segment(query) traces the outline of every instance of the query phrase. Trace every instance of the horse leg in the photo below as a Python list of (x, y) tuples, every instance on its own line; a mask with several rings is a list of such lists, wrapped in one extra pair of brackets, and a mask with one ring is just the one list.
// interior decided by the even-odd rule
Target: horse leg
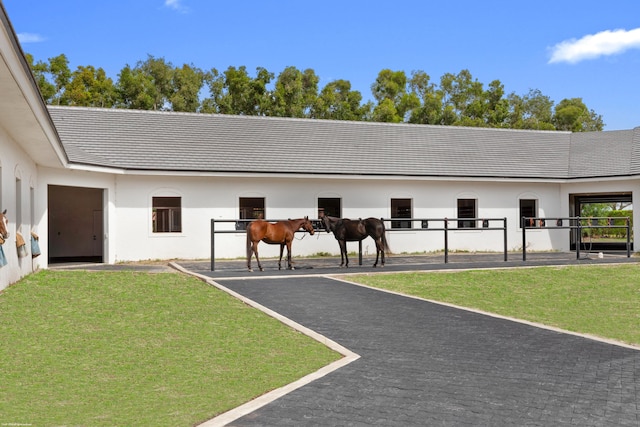
[(376, 259), (373, 265), (373, 267), (377, 267), (379, 259), (380, 253), (380, 249), (376, 241)]
[(247, 267), (249, 272), (252, 272), (253, 270), (251, 267), (251, 259), (253, 255), (253, 245), (249, 237), (247, 235), (246, 251), (247, 263)]
[(292, 264), (291, 255), (291, 250), (292, 242), (287, 242), (287, 255), (288, 269), (291, 270), (295, 270), (295, 269)]
[(373, 266), (373, 267), (377, 267), (379, 258), (381, 259), (381, 267), (384, 267), (385, 261), (385, 257), (384, 250), (382, 242), (378, 239), (379, 240), (375, 240), (376, 250), (376, 260)]
[(341, 263), (340, 267), (344, 267), (343, 266), (348, 268), (349, 264), (349, 262), (347, 252), (347, 245), (346, 240), (341, 240), (339, 241), (341, 253)]
[(255, 254), (255, 257), (260, 271), (264, 271), (264, 270), (259, 259), (258, 250), (258, 243), (260, 242), (254, 242), (252, 246), (252, 249)]
[(281, 264), (283, 253), (284, 247), (284, 243), (280, 244), (280, 255), (278, 265), (278, 269), (281, 270)]

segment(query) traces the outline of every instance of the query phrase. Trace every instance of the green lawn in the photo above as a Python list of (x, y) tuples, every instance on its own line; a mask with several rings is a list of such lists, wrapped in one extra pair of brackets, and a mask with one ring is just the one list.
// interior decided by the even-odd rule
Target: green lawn
[(596, 266), (554, 267), (502, 270), (488, 270), (347, 276), (347, 280), (395, 291), (427, 299), (445, 302), (511, 317), (541, 323), (575, 332), (585, 333), (640, 346), (640, 266), (636, 264)]
[[(273, 389), (291, 382), (341, 357), (336, 353), (196, 279), (177, 273), (153, 274), (126, 272), (77, 272), (43, 271), (29, 276), (0, 294), (0, 425), (25, 424), (36, 426), (192, 426)], [(628, 264), (615, 266), (591, 266), (347, 276), (348, 280), (441, 301), (640, 345), (640, 266)]]
[(291, 382), (342, 357), (320, 344), (199, 280), (177, 273), (153, 274), (126, 272), (79, 272), (41, 271), (0, 292), (0, 425), (17, 424), (39, 426), (192, 426), (273, 389)]

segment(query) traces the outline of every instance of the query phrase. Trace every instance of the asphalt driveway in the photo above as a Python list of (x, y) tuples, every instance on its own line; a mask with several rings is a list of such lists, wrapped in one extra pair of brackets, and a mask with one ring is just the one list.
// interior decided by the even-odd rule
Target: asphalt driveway
[(240, 273), (220, 278), (220, 272), (201, 270), (197, 273), (212, 277), (219, 284), (321, 334), (358, 354), (360, 358), (261, 407), (228, 423), (234, 426), (422, 426), (427, 425), (528, 426), (640, 426), (640, 351), (573, 335), (358, 286), (320, 274), (291, 274)]

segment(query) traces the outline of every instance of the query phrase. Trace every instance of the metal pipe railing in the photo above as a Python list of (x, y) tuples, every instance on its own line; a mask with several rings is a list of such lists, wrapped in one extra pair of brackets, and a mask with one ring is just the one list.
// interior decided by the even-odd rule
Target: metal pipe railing
[[(507, 239), (507, 218), (386, 218), (380, 218), (383, 222), (390, 223), (386, 230), (390, 232), (411, 230), (419, 232), (424, 231), (438, 231), (443, 232), (444, 242), (444, 262), (448, 264), (449, 258), (449, 232), (454, 231), (503, 231), (503, 245), (504, 261), (508, 260)], [(254, 220), (248, 219), (211, 219), (211, 233), (210, 238), (211, 246), (210, 250), (211, 254), (211, 260), (210, 265), (211, 271), (215, 271), (215, 235), (220, 234), (245, 233), (246, 224)], [(216, 228), (216, 223), (235, 223), (234, 230), (220, 230)], [(404, 224), (412, 224), (418, 221), (422, 227), (416, 228), (411, 226), (407, 227), (393, 227), (393, 225)], [(359, 265), (362, 265), (362, 240), (359, 243)], [(430, 227), (429, 224), (434, 222), (443, 224), (439, 227)], [(319, 218), (310, 220), (315, 224), (320, 223)], [(458, 225), (455, 227), (450, 227), (450, 221)], [(500, 222), (500, 226), (491, 225)], [(275, 222), (279, 220), (267, 220), (270, 222)], [(474, 226), (465, 226), (465, 224), (473, 224)], [(477, 228), (475, 225), (481, 225)]]
[[(631, 226), (629, 217), (577, 217), (522, 217), (522, 221), (521, 225), (522, 231), (522, 245), (523, 261), (526, 261), (526, 249), (527, 243), (526, 234), (527, 230), (537, 229), (556, 230), (564, 229), (575, 230), (576, 252), (576, 258), (580, 260), (580, 254), (582, 243), (582, 230), (587, 229), (626, 229), (626, 249), (627, 257), (631, 257)], [(616, 221), (624, 221), (624, 225), (615, 224)], [(564, 225), (564, 221), (568, 221), (568, 225)], [(600, 221), (607, 222), (601, 225)]]

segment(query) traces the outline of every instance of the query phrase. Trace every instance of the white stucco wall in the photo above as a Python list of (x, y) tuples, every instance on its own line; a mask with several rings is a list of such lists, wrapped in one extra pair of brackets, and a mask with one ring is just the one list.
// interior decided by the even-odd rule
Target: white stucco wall
[[(284, 219), (306, 216), (317, 218), (317, 197), (341, 197), (343, 216), (354, 218), (371, 216), (389, 218), (391, 214), (390, 198), (410, 198), (413, 202), (413, 217), (418, 218), (456, 218), (457, 198), (476, 198), (479, 218), (507, 218), (508, 228), (507, 250), (519, 250), (523, 244), (519, 224), (519, 198), (539, 199), (539, 216), (568, 216), (568, 211), (561, 211), (559, 184), (540, 183), (421, 181), (354, 179), (286, 178), (241, 178), (132, 176), (120, 175), (116, 177), (115, 216), (109, 218), (111, 241), (116, 249), (110, 251), (110, 262), (130, 260), (183, 258), (192, 259), (205, 259), (210, 257), (210, 219), (238, 219), (239, 197), (265, 197), (267, 219)], [(437, 231), (392, 231), (387, 234), (393, 253), (409, 253), (437, 251), (444, 249), (444, 233)], [(151, 201), (153, 196), (180, 196), (182, 200), (182, 233), (153, 233), (151, 226)], [(490, 231), (479, 228), (471, 231), (452, 231), (449, 235), (449, 249), (453, 251), (503, 251), (503, 234), (499, 231)], [(332, 235), (321, 232), (294, 241), (293, 255), (308, 255), (324, 252), (339, 254), (338, 246)], [(569, 245), (568, 233), (539, 231), (528, 232), (528, 250), (567, 250)], [(215, 258), (245, 257), (245, 236), (239, 234), (216, 234)], [(276, 256), (279, 250), (277, 246), (260, 244), (260, 256)], [(369, 238), (363, 245), (364, 252), (372, 252), (376, 249)], [(221, 228), (233, 229), (234, 224), (217, 224)], [(357, 243), (350, 243), (350, 250), (357, 250)], [(443, 227), (433, 222), (431, 227)]]
[[(104, 261), (110, 263), (123, 261), (169, 259), (210, 259), (210, 219), (237, 219), (239, 215), (239, 197), (265, 197), (267, 219), (284, 219), (308, 216), (315, 220), (318, 211), (317, 201), (319, 197), (340, 197), (343, 217), (391, 217), (390, 199), (395, 198), (412, 198), (413, 218), (456, 218), (458, 198), (476, 198), (479, 218), (507, 218), (508, 230), (507, 250), (514, 251), (522, 250), (522, 232), (520, 227), (519, 199), (537, 199), (540, 217), (569, 217), (569, 194), (577, 193), (638, 192), (639, 182), (635, 180), (574, 183), (536, 182), (424, 180), (297, 177), (201, 177), (134, 175), (74, 171), (59, 169), (40, 169), (39, 194), (45, 201), (47, 184), (103, 188), (105, 196)], [(387, 236), (393, 254), (441, 251), (444, 247), (444, 233), (440, 231), (388, 231)], [(503, 248), (503, 232), (484, 230), (480, 227), (474, 230), (449, 231), (449, 251), (488, 251), (501, 252)], [(152, 232), (151, 209), (153, 196), (180, 196), (182, 201), (182, 233), (156, 233)], [(293, 245), (293, 256), (311, 255), (321, 253), (340, 254), (334, 236), (321, 230), (313, 236), (298, 233)], [(527, 230), (527, 251), (569, 250), (569, 230)], [(216, 235), (215, 258), (245, 258), (245, 235), (241, 233)], [(262, 243), (259, 247), (261, 258), (278, 256), (279, 247)], [(362, 242), (365, 254), (375, 253), (375, 246), (370, 238)], [(41, 235), (47, 235), (46, 209), (38, 226)], [(217, 223), (217, 229), (234, 230), (234, 223)], [(429, 228), (442, 228), (442, 222), (429, 221)], [(357, 251), (356, 242), (349, 244), (349, 251)], [(43, 246), (43, 262), (46, 267), (46, 245)], [(422, 225), (416, 220), (414, 227), (418, 228)], [(456, 228), (455, 222), (451, 221), (450, 228)], [(497, 221), (492, 227), (502, 225)]]
[[(39, 268), (42, 257), (31, 258), (30, 235), (32, 230), (39, 234), (37, 225), (40, 221), (38, 214), (38, 200), (36, 196), (37, 180), (37, 169), (35, 164), (7, 133), (4, 129), (0, 128), (0, 145), (2, 149), (2, 155), (0, 159), (0, 211), (6, 209), (9, 222), (9, 230), (10, 236), (2, 246), (3, 251), (7, 260), (7, 265), (0, 268), (0, 290), (24, 276)], [(16, 242), (17, 231), (21, 233), (27, 245), (28, 255), (24, 257), (18, 257)], [(18, 187), (17, 183), (18, 179), (20, 183)], [(16, 217), (20, 213), (20, 218)]]
[(49, 251), (47, 237), (49, 233), (48, 214), (48, 185), (92, 188), (104, 190), (104, 215), (103, 238), (104, 242), (103, 253), (105, 262), (115, 262), (115, 247), (112, 243), (118, 232), (112, 226), (117, 216), (115, 205), (115, 189), (116, 175), (109, 173), (100, 173), (74, 170), (39, 167), (37, 192), (37, 198), (41, 203), (38, 227), (39, 233), (44, 244), (41, 244), (42, 258), (40, 262), (43, 267), (48, 267)]

